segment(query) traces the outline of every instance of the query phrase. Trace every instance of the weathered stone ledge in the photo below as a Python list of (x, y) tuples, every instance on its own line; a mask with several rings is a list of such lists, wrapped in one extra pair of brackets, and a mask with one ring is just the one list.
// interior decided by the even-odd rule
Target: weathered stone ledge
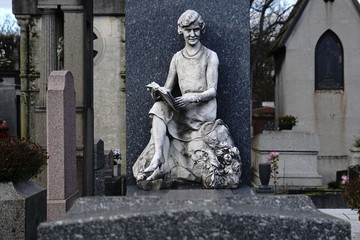
[(224, 192), (215, 190), (170, 190), (161, 196), (102, 197), (92, 197), (80, 198), (69, 212), (62, 218), (55, 221), (42, 223), (39, 228), (39, 239), (158, 239), (350, 239), (351, 234), (350, 224), (322, 213), (315, 208), (309, 197), (305, 196), (284, 196), (238, 195), (228, 190)]

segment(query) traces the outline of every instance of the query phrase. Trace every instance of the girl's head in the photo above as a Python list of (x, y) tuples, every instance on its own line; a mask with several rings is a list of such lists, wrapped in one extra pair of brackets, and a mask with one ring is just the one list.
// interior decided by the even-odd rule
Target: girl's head
[(195, 22), (198, 22), (200, 26), (202, 34), (203, 33), (205, 32), (205, 23), (203, 19), (199, 13), (193, 10), (186, 10), (179, 18), (177, 23), (178, 25), (178, 32), (179, 34), (183, 34), (183, 28), (189, 26)]

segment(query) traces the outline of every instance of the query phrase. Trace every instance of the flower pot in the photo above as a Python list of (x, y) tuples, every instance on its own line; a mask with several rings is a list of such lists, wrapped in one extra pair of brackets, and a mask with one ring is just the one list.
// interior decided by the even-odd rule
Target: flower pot
[(292, 130), (293, 126), (292, 124), (279, 124), (279, 130)]
[(271, 164), (269, 163), (260, 163), (259, 166), (259, 173), (260, 181), (263, 186), (267, 186), (269, 184), (271, 171)]

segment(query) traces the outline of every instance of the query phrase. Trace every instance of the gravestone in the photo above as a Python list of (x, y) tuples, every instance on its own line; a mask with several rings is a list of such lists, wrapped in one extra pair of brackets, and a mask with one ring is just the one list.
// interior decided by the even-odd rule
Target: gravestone
[[(295, 239), (316, 239), (329, 238), (350, 239), (350, 224), (323, 214), (316, 210), (308, 196), (245, 196), (241, 192), (241, 188), (236, 189), (202, 190), (187, 186), (186, 190), (175, 190), (151, 191), (149, 195), (139, 196), (135, 194), (146, 194), (146, 191), (137, 191), (131, 196), (121, 197), (90, 197), (80, 198), (71, 210), (63, 218), (42, 224), (39, 228), (39, 239), (75, 238), (130, 239), (161, 239), (165, 237), (169, 239), (222, 239), (264, 239), (268, 238), (287, 239), (290, 235)], [(250, 85), (248, 72), (249, 66), (249, 33), (248, 2), (233, 0), (224, 1), (156, 0), (134, 0), (126, 2), (127, 24), (127, 174), (129, 182), (135, 184), (131, 169), (134, 163), (150, 138), (150, 123), (147, 114), (152, 104), (150, 96), (146, 91), (145, 85), (153, 81), (160, 83), (165, 80), (172, 55), (182, 48), (183, 37), (176, 38), (176, 22), (179, 15), (188, 9), (195, 9), (206, 19), (207, 29), (203, 42), (205, 46), (217, 52), (220, 60), (218, 94), (218, 117), (228, 124), (236, 145), (240, 149), (243, 168), (242, 180), (248, 185), (250, 181)]]
[(105, 191), (105, 172), (107, 168), (107, 165), (105, 161), (104, 148), (104, 142), (100, 139), (94, 141), (94, 196), (103, 196)]
[(185, 10), (190, 9), (196, 10), (204, 19), (206, 23), (206, 31), (202, 37), (202, 43), (207, 47), (217, 53), (220, 61), (219, 69), (219, 77), (217, 93), (218, 109), (218, 118), (223, 120), (228, 126), (236, 146), (239, 148), (242, 161), (242, 181), (246, 184), (250, 184), (250, 91), (251, 87), (249, 79), (249, 19), (248, 12), (249, 6), (248, 2), (234, 0), (224, 1), (211, 0), (206, 2), (199, 0), (180, 0), (176, 1), (170, 0), (144, 0), (140, 1), (126, 1), (126, 30), (127, 92), (127, 180), (129, 184), (134, 184), (135, 180), (132, 174), (132, 167), (146, 145), (150, 138), (151, 123), (148, 116), (148, 112), (153, 104), (150, 94), (146, 91), (146, 85), (153, 81), (163, 85), (167, 75), (171, 59), (174, 53), (183, 48), (184, 41), (182, 36), (177, 36), (177, 19)]
[(49, 156), (47, 170), (48, 210), (47, 208), (48, 219), (54, 219), (65, 214), (70, 208), (78, 196), (76, 169), (76, 140), (75, 97), (74, 80), (70, 71), (53, 71), (49, 77), (47, 97), (47, 150)]
[(104, 147), (104, 143), (100, 138), (99, 140), (95, 140), (94, 147), (94, 170), (97, 170), (102, 168), (103, 166), (104, 168), (105, 162)]
[(110, 150), (107, 155), (106, 164), (104, 168), (103, 175), (104, 186), (103, 191), (101, 195), (110, 196), (122, 196), (126, 195), (125, 177), (118, 174), (119, 173), (117, 168), (113, 168), (115, 167), (113, 166), (118, 167), (122, 165), (115, 165), (114, 162), (114, 151)]

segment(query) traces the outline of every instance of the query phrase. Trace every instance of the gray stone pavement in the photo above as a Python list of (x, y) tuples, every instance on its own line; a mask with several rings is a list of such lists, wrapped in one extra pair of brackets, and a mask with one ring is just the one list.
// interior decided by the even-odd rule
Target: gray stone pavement
[(351, 226), (351, 230), (352, 240), (360, 240), (360, 222), (358, 219), (358, 215), (356, 211), (349, 209), (317, 209), (320, 211), (324, 213), (347, 221), (350, 222)]

